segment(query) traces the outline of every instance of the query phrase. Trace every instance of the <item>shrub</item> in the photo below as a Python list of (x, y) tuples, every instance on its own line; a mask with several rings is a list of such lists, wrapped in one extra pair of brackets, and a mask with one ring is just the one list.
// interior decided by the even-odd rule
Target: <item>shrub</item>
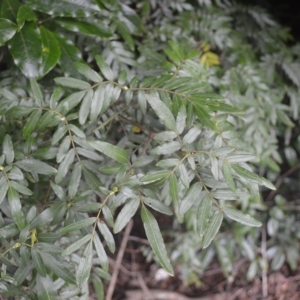
[[(247, 278), (252, 279), (273, 255), (274, 269), (281, 266), (286, 258), (292, 269), (297, 266), (298, 257), (294, 216), (290, 214), (285, 224), (285, 200), (279, 196), (271, 210), (261, 200), (259, 185), (266, 189), (276, 189), (272, 183), (280, 170), (281, 156), (277, 149), (278, 138), (286, 138), (285, 152), (293, 165), (299, 146), (289, 145), (293, 125), (290, 116), (297, 122), (299, 107), (298, 46), (288, 47), (289, 33), (260, 8), (219, 1), (121, 1), (69, 1), (28, 0), (23, 4), (17, 0), (2, 1), (0, 19), (3, 71), (0, 76), (1, 118), (0, 196), (1, 208), (0, 228), (2, 269), (0, 287), (4, 295), (26, 299), (87, 299), (91, 281), (99, 299), (104, 296), (102, 280), (110, 279), (107, 251), (114, 253), (116, 249), (114, 238), (135, 215), (140, 215), (155, 259), (169, 274), (174, 275), (173, 264), (180, 264), (186, 282), (206, 269), (216, 253), (226, 276), (231, 276), (233, 259), (245, 255), (250, 262)], [(153, 211), (172, 216), (175, 228), (180, 228), (179, 233), (167, 232), (162, 235)], [(268, 254), (260, 254), (255, 245), (259, 240), (261, 222), (265, 223), (271, 240)], [(175, 242), (167, 249), (162, 238), (171, 237)]]

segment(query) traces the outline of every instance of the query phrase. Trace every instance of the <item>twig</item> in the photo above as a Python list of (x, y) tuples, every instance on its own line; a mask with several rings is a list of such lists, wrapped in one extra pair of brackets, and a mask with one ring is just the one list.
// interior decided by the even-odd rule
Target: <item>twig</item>
[(112, 276), (109, 286), (107, 291), (106, 300), (111, 300), (112, 298), (117, 279), (121, 264), (125, 250), (128, 240), (129, 235), (133, 226), (133, 220), (130, 220), (130, 221), (127, 225), (125, 230), (121, 245), (117, 256), (116, 263)]
[(140, 272), (138, 272), (137, 275), (138, 281), (141, 288), (143, 292), (145, 298), (146, 295), (147, 299), (151, 300), (155, 300), (154, 296), (152, 295), (147, 286)]
[(276, 190), (271, 191), (267, 197), (265, 201), (267, 202), (272, 199), (277, 192), (279, 188), (283, 182), (285, 178), (289, 176), (293, 173), (299, 169), (300, 169), (300, 164), (298, 164), (290, 169), (278, 178), (275, 185), (276, 189)]
[(261, 251), (262, 257), (264, 262), (262, 270), (262, 288), (263, 298), (267, 298), (268, 296), (268, 283), (267, 272), (267, 268), (265, 264), (267, 262), (266, 251), (266, 231), (264, 227), (262, 230), (262, 236)]

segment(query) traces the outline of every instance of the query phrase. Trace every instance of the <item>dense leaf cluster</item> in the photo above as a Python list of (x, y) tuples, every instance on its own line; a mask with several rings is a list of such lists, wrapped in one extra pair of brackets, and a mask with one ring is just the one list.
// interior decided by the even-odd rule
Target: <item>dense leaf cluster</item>
[[(260, 233), (254, 228), (266, 221), (269, 235), (275, 237), (280, 230), (280, 222), (283, 218), (283, 199), (279, 197), (269, 216), (262, 202), (259, 186), (275, 190), (274, 185), (261, 175), (274, 179), (281, 160), (277, 147), (277, 136), (289, 139), (294, 124), (290, 119), (298, 120), (299, 64), (297, 46), (289, 49), (284, 42), (291, 36), (260, 8), (246, 7), (228, 2), (200, 0), (192, 5), (184, 1), (73, 1), (27, 0), (22, 3), (17, 0), (5, 0), (1, 3), (0, 38), (7, 69), (0, 76), (0, 147), (0, 233), (2, 266), (0, 288), (4, 295), (26, 299), (87, 299), (91, 281), (99, 299), (103, 297), (103, 280), (110, 280), (108, 252), (114, 253), (116, 249), (114, 234), (121, 232), (135, 215), (140, 215), (151, 249), (145, 249), (172, 276), (174, 264), (181, 264), (182, 274), (188, 269), (187, 281), (205, 269), (216, 253), (226, 275), (230, 277), (234, 256), (245, 255), (251, 262), (248, 273), (249, 280), (259, 272), (258, 265), (264, 267), (267, 258), (254, 249)], [(287, 251), (292, 269), (297, 265), (297, 243), (285, 249), (273, 243), (269, 253), (275, 268), (282, 265)], [(153, 210), (172, 217), (174, 224), (180, 233), (167, 232), (164, 236), (175, 237), (171, 247), (166, 247)], [(254, 171), (251, 161), (260, 166), (260, 172)], [(293, 147), (287, 149), (293, 157)]]

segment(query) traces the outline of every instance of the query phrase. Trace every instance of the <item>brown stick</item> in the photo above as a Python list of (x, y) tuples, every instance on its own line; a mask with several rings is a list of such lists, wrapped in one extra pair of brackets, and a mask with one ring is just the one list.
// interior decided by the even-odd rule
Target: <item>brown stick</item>
[[(267, 270), (265, 264), (262, 269), (262, 290), (263, 298), (267, 298), (268, 296), (268, 285)], [(266, 230), (264, 227), (262, 230), (262, 236), (261, 251), (262, 257), (266, 264), (267, 261), (266, 248)]]
[(112, 276), (107, 292), (106, 298), (104, 299), (108, 300), (111, 300), (113, 295), (117, 279), (121, 264), (125, 250), (128, 240), (130, 232), (131, 232), (133, 225), (133, 220), (130, 220), (130, 221), (127, 225), (125, 230), (121, 245), (117, 256), (116, 263)]

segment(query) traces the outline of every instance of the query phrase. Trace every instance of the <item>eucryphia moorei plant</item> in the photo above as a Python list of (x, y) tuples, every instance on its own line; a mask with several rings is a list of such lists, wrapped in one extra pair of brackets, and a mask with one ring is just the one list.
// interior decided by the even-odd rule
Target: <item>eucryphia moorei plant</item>
[[(257, 273), (261, 259), (254, 249), (260, 233), (255, 229), (268, 219), (266, 208), (261, 202), (260, 185), (266, 190), (276, 188), (263, 175), (275, 178), (280, 158), (276, 145), (276, 134), (289, 135), (293, 124), (288, 115), (289, 105), (282, 104), (285, 90), (291, 98), (292, 110), (299, 109), (295, 99), (300, 84), (292, 61), (297, 54), (296, 50), (276, 47), (274, 39), (283, 45), (289, 35), (262, 10), (225, 2), (198, 1), (192, 4), (182, 1), (85, 1), (5, 0), (1, 4), (0, 33), (3, 71), (0, 75), (0, 140), (2, 153), (0, 157), (0, 205), (1, 273), (0, 290), (3, 295), (23, 299), (88, 299), (90, 282), (99, 299), (103, 298), (103, 280), (110, 280), (108, 254), (119, 250), (113, 237), (124, 229), (131, 219), (140, 216), (155, 259), (170, 275), (174, 275), (173, 266), (180, 263), (186, 281), (205, 269), (216, 253), (226, 275), (230, 277), (235, 251), (247, 257), (251, 263), (248, 273), (250, 280)], [(154, 211), (170, 216), (181, 232), (174, 234), (171, 227), (165, 234), (174, 240), (171, 247), (166, 248)], [(270, 229), (274, 231), (278, 214), (273, 213)], [(275, 73), (276, 63), (283, 73)], [(260, 169), (253, 169), (252, 160)]]

